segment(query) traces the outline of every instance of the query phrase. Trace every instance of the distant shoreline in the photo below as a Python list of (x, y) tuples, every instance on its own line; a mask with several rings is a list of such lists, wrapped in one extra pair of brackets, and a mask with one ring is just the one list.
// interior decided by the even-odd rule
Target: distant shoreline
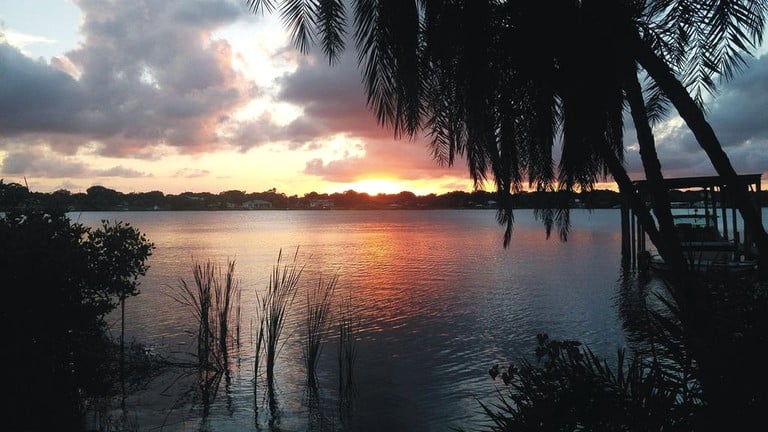
[[(167, 195), (159, 191), (126, 194), (101, 186), (94, 186), (87, 189), (86, 193), (74, 193), (64, 190), (49, 193), (31, 192), (24, 186), (14, 183), (4, 183), (0, 182), (0, 211), (39, 209), (57, 209), (67, 212), (106, 211), (231, 211), (278, 210), (423, 210), (446, 209), (498, 209), (500, 200), (504, 199), (514, 209), (557, 208), (577, 208), (600, 209), (620, 208), (623, 200), (618, 192), (610, 190), (596, 190), (585, 192), (520, 192), (501, 198), (497, 193), (480, 190), (472, 192), (456, 191), (440, 194), (419, 195), (406, 191), (395, 194), (385, 194), (371, 195), (350, 190), (342, 193), (322, 194), (311, 192), (303, 196), (293, 195), (289, 196), (274, 189), (262, 192), (247, 193), (243, 191), (231, 190), (216, 194), (205, 192), (186, 192), (176, 195)], [(702, 199), (698, 191), (671, 190), (669, 195), (674, 208), (691, 208)], [(760, 202), (764, 206), (768, 201), (768, 191), (761, 191)]]

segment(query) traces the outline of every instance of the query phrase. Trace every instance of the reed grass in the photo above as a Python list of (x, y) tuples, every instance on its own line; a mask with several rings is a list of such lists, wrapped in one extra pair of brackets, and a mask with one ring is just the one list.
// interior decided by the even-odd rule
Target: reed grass
[(323, 285), (323, 280), (319, 278), (317, 286), (313, 289), (307, 291), (306, 328), (306, 336), (303, 353), (307, 372), (307, 383), (313, 386), (316, 382), (316, 373), (317, 365), (321, 352), (323, 339), (328, 329), (328, 323), (330, 315), (330, 309), (332, 297), (338, 282), (338, 275), (336, 274)]
[[(257, 312), (257, 319), (258, 329), (257, 329), (254, 353), (254, 381), (258, 377), (259, 371), (259, 367), (261, 363), (261, 355), (263, 351), (265, 324), (266, 320), (263, 311), (266, 311), (266, 296), (262, 297), (257, 294), (258, 305), (259, 309)], [(253, 320), (251, 326), (251, 332), (253, 338)]]
[(293, 303), (298, 289), (298, 285), (304, 266), (298, 266), (298, 254), (299, 250), (297, 247), (291, 263), (283, 263), (283, 254), (281, 249), (278, 255), (277, 261), (272, 270), (267, 288), (263, 294), (257, 293), (258, 308), (257, 313), (258, 332), (255, 357), (255, 372), (258, 372), (262, 350), (264, 351), (268, 387), (274, 383), (274, 367), (281, 347), (280, 343), (282, 338), (286, 320), (286, 314), (289, 308)]
[(351, 296), (347, 300), (340, 303), (340, 310), (338, 322), (338, 347), (337, 355), (339, 379), (339, 395), (348, 395), (348, 393), (354, 389), (354, 380), (353, 372), (358, 353), (358, 348), (356, 330), (353, 320), (352, 301)]
[(230, 344), (232, 337), (230, 330), (231, 324), (237, 324), (233, 322), (236, 318), (232, 307), (236, 307), (239, 311), (239, 302), (240, 294), (239, 281), (235, 279), (235, 260), (228, 260), (224, 272), (218, 267), (218, 273), (213, 279), (213, 287), (214, 315), (217, 319), (215, 323), (218, 337), (216, 341), (218, 349), (214, 357), (222, 369), (226, 369)]
[(236, 297), (235, 322), (236, 326), (235, 333), (235, 343), (239, 350), (241, 339), (241, 329), (242, 315), (241, 310), (242, 310), (241, 306), (242, 304), (241, 300), (242, 296), (242, 290), (238, 288), (236, 293)]
[(211, 316), (211, 291), (214, 275), (212, 262), (208, 261), (204, 264), (193, 262), (193, 273), (194, 285), (188, 284), (184, 278), (180, 278), (176, 291), (167, 294), (175, 301), (191, 310), (198, 325), (197, 336), (197, 358), (200, 366), (207, 369), (210, 365), (210, 355), (212, 347)]
[(233, 320), (233, 309), (239, 309), (240, 290), (239, 283), (234, 277), (235, 267), (235, 260), (228, 260), (224, 273), (214, 262), (209, 260), (204, 263), (194, 261), (193, 266), (194, 285), (188, 284), (185, 279), (181, 278), (176, 290), (168, 293), (169, 297), (191, 310), (198, 324), (197, 337), (197, 358), (199, 366), (203, 369), (214, 370), (222, 370), (227, 368), (229, 344), (231, 337), (229, 328)]

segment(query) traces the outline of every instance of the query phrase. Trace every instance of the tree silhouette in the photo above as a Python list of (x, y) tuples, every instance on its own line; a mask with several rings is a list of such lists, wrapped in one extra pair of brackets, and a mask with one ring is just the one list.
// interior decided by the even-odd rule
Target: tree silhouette
[(112, 343), (107, 336), (105, 317), (128, 297), (138, 294), (138, 277), (144, 275), (147, 269), (146, 261), (154, 246), (141, 234), (127, 224), (106, 222), (96, 230), (71, 222), (60, 212), (29, 211), (21, 212), (13, 211), (0, 218), (0, 285), (3, 289), (5, 305), (0, 311), (0, 324), (6, 331), (7, 363), (14, 366), (14, 373), (8, 374), (14, 395), (3, 409), (14, 430), (77, 430), (83, 394), (102, 394), (115, 384), (109, 353), (113, 352)]

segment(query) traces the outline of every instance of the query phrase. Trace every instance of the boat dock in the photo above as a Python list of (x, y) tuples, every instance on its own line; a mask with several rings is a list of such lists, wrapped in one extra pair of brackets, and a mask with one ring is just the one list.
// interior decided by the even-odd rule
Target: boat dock
[[(683, 236), (684, 246), (699, 247), (705, 242), (711, 243), (716, 239), (722, 245), (727, 244), (733, 261), (756, 259), (757, 251), (753, 233), (743, 222), (734, 203), (732, 192), (719, 176), (705, 176), (664, 179), (664, 185), (668, 191), (694, 192), (698, 198), (694, 201), (674, 201), (672, 209), (679, 235)], [(625, 202), (621, 208), (621, 239), (622, 261), (627, 268), (635, 269), (645, 264), (649, 254), (646, 235), (637, 217)], [(761, 217), (762, 205), (760, 201), (761, 185), (761, 174), (740, 175), (743, 187), (747, 188), (757, 210)], [(649, 184), (646, 180), (632, 182), (644, 203), (651, 203)], [(714, 234), (703, 236), (703, 229), (711, 229)]]

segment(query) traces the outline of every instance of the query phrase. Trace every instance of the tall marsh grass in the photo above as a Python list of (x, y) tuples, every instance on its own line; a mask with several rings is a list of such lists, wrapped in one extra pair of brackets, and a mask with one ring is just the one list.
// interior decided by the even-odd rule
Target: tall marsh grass
[(235, 271), (235, 260), (229, 260), (224, 271), (218, 268), (218, 274), (213, 279), (213, 296), (214, 306), (213, 310), (216, 319), (214, 322), (218, 335), (217, 341), (218, 347), (216, 359), (221, 360), (225, 366), (228, 361), (228, 355), (230, 346), (238, 344), (239, 331), (234, 335), (231, 334), (231, 327), (234, 323), (235, 328), (239, 328), (239, 308), (240, 294), (239, 281), (235, 279), (234, 275)]
[(276, 359), (281, 347), (280, 343), (285, 325), (287, 313), (295, 298), (298, 288), (298, 283), (305, 266), (298, 266), (298, 247), (290, 263), (283, 263), (283, 254), (281, 249), (278, 255), (277, 261), (272, 270), (267, 288), (263, 293), (257, 293), (257, 339), (255, 345), (255, 357), (254, 372), (258, 373), (262, 352), (265, 356), (267, 383), (271, 387), (274, 381), (274, 370)]
[(337, 353), (340, 401), (348, 397), (350, 392), (354, 391), (354, 377), (353, 373), (358, 351), (356, 327), (353, 321), (352, 301), (351, 296), (345, 301), (342, 301), (339, 307), (338, 332), (338, 349)]
[(330, 309), (332, 297), (338, 281), (338, 275), (334, 275), (324, 285), (322, 279), (318, 280), (316, 287), (307, 291), (306, 328), (306, 336), (303, 350), (305, 365), (307, 372), (307, 383), (311, 386), (316, 385), (316, 373), (317, 365), (321, 352), (323, 339), (327, 333), (330, 314)]
[(176, 289), (168, 294), (172, 299), (191, 310), (198, 324), (197, 335), (197, 358), (199, 366), (203, 369), (222, 371), (227, 368), (229, 348), (233, 338), (230, 332), (233, 323), (237, 329), (240, 323), (235, 322), (239, 317), (235, 311), (239, 310), (240, 290), (239, 283), (235, 278), (235, 260), (229, 260), (223, 270), (210, 260), (203, 263), (193, 262), (193, 272), (194, 284), (190, 285), (182, 277)]

